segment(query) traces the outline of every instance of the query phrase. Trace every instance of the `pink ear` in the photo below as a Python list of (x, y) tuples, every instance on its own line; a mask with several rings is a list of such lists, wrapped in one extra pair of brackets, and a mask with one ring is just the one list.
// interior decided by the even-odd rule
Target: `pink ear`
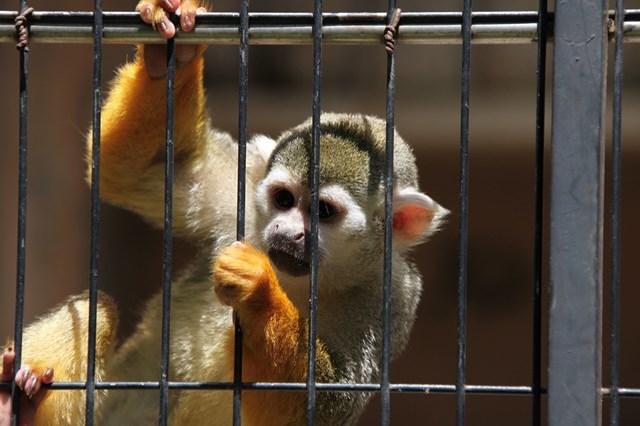
[(435, 231), (448, 213), (448, 211), (442, 207), (428, 196), (411, 188), (406, 188), (394, 195), (393, 222), (393, 230), (394, 242), (403, 245), (413, 245), (421, 242)]

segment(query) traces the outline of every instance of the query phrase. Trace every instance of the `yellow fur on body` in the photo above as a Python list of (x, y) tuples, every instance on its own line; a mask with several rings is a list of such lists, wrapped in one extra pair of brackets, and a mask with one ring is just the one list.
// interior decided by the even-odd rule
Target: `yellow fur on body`
[[(81, 382), (87, 379), (88, 327), (89, 302), (87, 293), (72, 297), (25, 329), (23, 336), (22, 363), (29, 365), (31, 369), (42, 374), (50, 367), (55, 366), (55, 380), (63, 382)], [(85, 414), (85, 393), (81, 390), (58, 390), (46, 392), (36, 412), (36, 425), (72, 425), (84, 422)], [(99, 293), (97, 309), (95, 381), (105, 380), (105, 372), (112, 357), (115, 343), (118, 320), (117, 310), (113, 300), (103, 293)], [(105, 391), (96, 391), (96, 409), (100, 412), (105, 395)]]
[[(144, 66), (144, 47), (140, 46), (134, 61), (120, 70), (103, 109), (101, 135), (101, 195), (103, 199), (137, 212), (154, 222), (160, 222), (162, 211), (162, 185), (165, 114), (165, 81), (148, 78)], [(307, 351), (306, 324), (281, 288), (267, 257), (261, 252), (245, 246), (244, 256), (238, 257), (238, 245), (222, 251), (211, 271), (215, 283), (223, 283), (224, 302), (239, 311), (244, 332), (243, 381), (306, 382)], [(170, 381), (231, 381), (233, 368), (233, 326), (230, 307), (221, 304), (214, 294), (214, 286), (208, 273), (188, 282), (175, 282), (172, 294), (172, 304)], [(206, 156), (227, 157), (228, 165), (236, 163), (235, 149), (223, 133), (212, 136), (204, 110), (204, 94), (202, 88), (202, 57), (198, 55), (189, 64), (180, 64), (176, 78), (176, 177), (174, 224), (177, 231), (196, 235), (209, 230), (210, 224), (194, 225), (190, 215), (197, 199), (198, 179), (210, 179), (203, 163)], [(98, 307), (98, 336), (96, 375), (97, 381), (157, 381), (159, 376), (161, 297), (159, 293), (148, 303), (136, 332), (127, 340), (112, 358), (117, 320), (115, 305), (104, 294)], [(86, 346), (88, 303), (87, 298), (78, 295), (26, 330), (23, 363), (41, 373), (54, 366), (56, 381), (84, 381), (86, 376)], [(158, 390), (111, 390), (96, 392), (97, 424), (146, 424), (158, 420)], [(176, 391), (170, 391), (170, 424), (228, 424), (231, 418), (232, 391)], [(246, 391), (243, 398), (242, 411), (244, 424), (289, 424), (303, 423), (305, 394), (301, 392)], [(84, 420), (85, 398), (83, 391), (48, 391), (37, 412), (37, 424), (79, 424)], [(331, 366), (323, 346), (318, 344), (318, 377), (331, 378)], [(232, 171), (226, 183), (215, 182), (212, 187), (227, 190), (236, 180)], [(229, 212), (219, 210), (214, 213), (222, 223), (229, 223)], [(261, 271), (257, 276), (243, 276), (243, 271)], [(248, 191), (253, 191), (252, 180), (248, 179)], [(234, 206), (235, 200), (220, 204)]]
[[(246, 241), (254, 245), (235, 243), (237, 143), (227, 134), (213, 129), (205, 112), (202, 47), (198, 47), (194, 60), (178, 63), (175, 82), (175, 169), (173, 187), (173, 231), (200, 242), (203, 249), (183, 276), (172, 283), (169, 380), (180, 382), (231, 382), (233, 378), (233, 309), (237, 312), (243, 332), (243, 382), (306, 382), (307, 375), (309, 275), (307, 239), (310, 205), (308, 150), (312, 132), (310, 120), (286, 132), (276, 141), (266, 137), (255, 137), (247, 147), (246, 206)], [(322, 222), (318, 232), (319, 249), (316, 378), (318, 382), (379, 383), (382, 345), (384, 186), (382, 182), (386, 123), (378, 118), (353, 114), (323, 114), (321, 118), (321, 201), (332, 216)], [(137, 213), (156, 225), (162, 225), (164, 209), (165, 80), (150, 78), (144, 57), (158, 47), (139, 46), (134, 61), (120, 68), (102, 111), (100, 191), (104, 200)], [(433, 234), (448, 212), (418, 189), (417, 167), (410, 147), (396, 134), (395, 141), (391, 329), (392, 356), (401, 352), (408, 341), (422, 287), (421, 275), (406, 256), (407, 251)], [(117, 318), (114, 305), (103, 295), (98, 308), (97, 381), (157, 382), (160, 377), (162, 297), (159, 293), (146, 304), (134, 334), (113, 354)], [(76, 297), (26, 330), (23, 361), (41, 374), (53, 366), (56, 381), (83, 381), (86, 368), (87, 297)], [(118, 426), (156, 424), (159, 411), (159, 390), (113, 390), (96, 392), (96, 424)], [(232, 390), (170, 390), (169, 395), (169, 423), (177, 425), (230, 424), (232, 416)], [(243, 425), (305, 424), (305, 392), (245, 390), (242, 402)], [(315, 417), (318, 424), (354, 424), (366, 405), (370, 392), (318, 392)], [(38, 424), (80, 424), (84, 418), (84, 393), (80, 391), (48, 391), (38, 410)], [(288, 194), (297, 204), (294, 209), (278, 204), (278, 193)], [(280, 268), (275, 270), (263, 250), (268, 252)]]

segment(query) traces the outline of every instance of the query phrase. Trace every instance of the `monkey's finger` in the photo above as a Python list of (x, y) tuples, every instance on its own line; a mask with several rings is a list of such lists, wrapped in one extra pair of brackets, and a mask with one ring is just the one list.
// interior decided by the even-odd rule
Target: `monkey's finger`
[(174, 12), (180, 7), (181, 1), (182, 0), (161, 0), (163, 1), (159, 2), (161, 7), (168, 12)]
[(192, 1), (187, 0), (183, 2), (179, 10), (180, 18), (180, 27), (183, 31), (188, 32), (192, 30), (195, 26), (197, 9), (197, 5)]
[(145, 23), (149, 24), (153, 24), (153, 7), (151, 3), (147, 2), (142, 2), (140, 3), (139, 3), (136, 9), (139, 13), (141, 18)]
[(46, 384), (50, 384), (53, 383), (54, 379), (54, 370), (53, 368), (49, 368), (42, 374), (41, 379), (42, 383)]
[(160, 9), (158, 9), (162, 14), (159, 19), (154, 17), (154, 21), (156, 21), (156, 27), (163, 38), (168, 39), (173, 38), (175, 35), (176, 29), (174, 25), (169, 18), (168, 14)]
[(13, 371), (13, 365), (15, 357), (15, 352), (11, 348), (7, 348), (3, 354), (2, 363), (2, 373), (0, 373), (0, 381), (9, 381), (12, 379)]
[(16, 384), (19, 388), (24, 390), (24, 388), (28, 379), (31, 374), (31, 370), (29, 366), (27, 365), (22, 365), (16, 374), (15, 378), (15, 382)]
[(35, 394), (40, 390), (41, 386), (41, 379), (39, 375), (33, 372), (27, 379), (23, 389), (27, 397), (31, 398)]
[(176, 50), (176, 60), (180, 63), (187, 63), (191, 61), (197, 54), (199, 50), (199, 46), (195, 45), (179, 45)]
[[(172, 38), (175, 34), (175, 25), (170, 21), (167, 10), (171, 11), (175, 10), (179, 4), (179, 0), (165, 0), (170, 2), (169, 3), (161, 3), (163, 7), (156, 6), (155, 3), (142, 1), (136, 6), (136, 11), (138, 11), (142, 20), (146, 23), (150, 24), (157, 28), (162, 37), (166, 39)], [(178, 1), (177, 6), (171, 3), (173, 1)], [(169, 10), (169, 6), (174, 9)]]

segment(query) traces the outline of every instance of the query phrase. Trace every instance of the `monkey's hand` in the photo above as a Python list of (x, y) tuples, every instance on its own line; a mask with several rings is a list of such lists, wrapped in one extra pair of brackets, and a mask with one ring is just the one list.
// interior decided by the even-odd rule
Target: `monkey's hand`
[(173, 37), (176, 32), (175, 26), (171, 21), (169, 17), (169, 13), (174, 13), (180, 17), (180, 29), (184, 31), (191, 31), (195, 25), (196, 14), (202, 12), (206, 12), (205, 8), (199, 5), (199, 2), (194, 0), (140, 0), (136, 8), (140, 15), (143, 21), (154, 26), (164, 38), (168, 39)]
[[(222, 250), (214, 262), (212, 272), (216, 293), (221, 301), (237, 310), (243, 333), (243, 380), (256, 381), (305, 382), (307, 375), (307, 363), (308, 333), (306, 321), (281, 288), (269, 259), (264, 253), (239, 241)], [(249, 417), (255, 415), (258, 422), (267, 420), (271, 424), (304, 424), (304, 394), (295, 392), (250, 392), (243, 401), (243, 412)], [(328, 353), (322, 343), (317, 341), (317, 376), (319, 381), (333, 381), (334, 374)], [(233, 345), (229, 346), (229, 359), (233, 359)]]
[[(205, 8), (199, 5), (198, 0), (140, 0), (136, 8), (144, 22), (152, 25), (164, 39), (173, 38), (178, 30), (188, 32), (194, 30), (197, 14), (206, 12)], [(165, 45), (147, 45), (144, 50), (144, 59), (149, 77), (156, 78), (164, 77), (166, 70), (166, 60)], [(195, 56), (202, 53), (205, 47), (194, 45), (181, 45), (176, 47), (176, 59), (179, 64), (191, 62)], [(177, 29), (170, 18), (170, 13), (174, 13), (180, 17), (180, 25)]]
[(273, 308), (274, 298), (273, 292), (277, 292), (279, 285), (267, 256), (263, 253), (242, 242), (236, 242), (222, 251), (215, 261), (212, 269), (215, 286), (215, 291), (218, 297), (223, 303), (241, 311), (246, 315), (251, 315), (257, 303), (268, 309)]

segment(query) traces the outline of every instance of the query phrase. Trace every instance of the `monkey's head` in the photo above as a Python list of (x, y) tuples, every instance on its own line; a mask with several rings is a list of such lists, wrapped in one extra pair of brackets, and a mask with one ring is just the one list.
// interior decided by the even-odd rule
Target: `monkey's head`
[[(320, 129), (319, 248), (319, 272), (333, 272), (378, 266), (382, 259), (384, 228), (384, 184), (386, 127), (384, 121), (371, 116), (338, 114), (322, 114)], [(273, 263), (280, 272), (293, 277), (309, 275), (310, 269), (310, 167), (312, 127), (310, 119), (306, 122), (282, 134), (278, 140), (268, 163), (265, 176), (256, 189), (257, 223), (262, 245)], [(414, 155), (408, 146), (396, 132), (394, 141), (393, 252), (402, 256), (409, 248), (423, 241), (436, 230), (448, 211), (418, 189), (418, 178)]]

